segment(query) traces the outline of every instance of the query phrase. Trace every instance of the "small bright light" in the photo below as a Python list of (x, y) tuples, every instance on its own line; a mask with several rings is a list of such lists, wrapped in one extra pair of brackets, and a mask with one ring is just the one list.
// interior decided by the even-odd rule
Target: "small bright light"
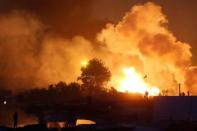
[(88, 61), (82, 61), (81, 64), (81, 66), (86, 67), (88, 65)]
[(7, 103), (7, 101), (3, 101), (3, 104), (6, 105)]
[(85, 119), (77, 119), (76, 125), (87, 125), (96, 124), (94, 121)]

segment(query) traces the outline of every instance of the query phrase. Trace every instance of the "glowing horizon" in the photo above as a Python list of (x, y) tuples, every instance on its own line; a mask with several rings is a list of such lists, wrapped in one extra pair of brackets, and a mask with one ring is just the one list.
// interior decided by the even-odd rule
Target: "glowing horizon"
[(117, 80), (118, 82), (118, 86), (117, 90), (121, 92), (137, 93), (144, 94), (145, 94), (146, 90), (149, 94), (149, 96), (154, 96), (159, 95), (160, 91), (160, 89), (159, 88), (155, 86), (151, 86), (146, 82), (145, 81), (143, 77), (136, 72), (135, 68), (131, 67), (126, 67), (128, 68), (124, 68), (123, 67), (122, 72), (124, 75), (123, 77)]

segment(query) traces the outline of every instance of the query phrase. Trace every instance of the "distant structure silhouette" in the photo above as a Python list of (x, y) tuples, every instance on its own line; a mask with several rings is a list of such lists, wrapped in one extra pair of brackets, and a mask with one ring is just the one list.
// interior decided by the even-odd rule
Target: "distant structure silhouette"
[(187, 95), (190, 96), (190, 92), (188, 91), (187, 90)]
[(178, 86), (179, 96), (181, 96), (182, 95), (181, 90), (181, 84), (179, 82)]
[(13, 115), (13, 124), (14, 128), (17, 128), (18, 124), (18, 113), (16, 111)]

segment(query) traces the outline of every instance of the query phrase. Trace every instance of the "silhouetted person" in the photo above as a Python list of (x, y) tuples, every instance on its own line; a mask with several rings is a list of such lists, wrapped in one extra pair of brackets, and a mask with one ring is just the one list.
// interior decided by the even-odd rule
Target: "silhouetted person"
[(148, 98), (149, 92), (147, 91), (146, 90), (144, 96), (147, 100)]
[(18, 122), (18, 113), (16, 111), (13, 115), (13, 122), (14, 126), (13, 124), (14, 128), (17, 128)]

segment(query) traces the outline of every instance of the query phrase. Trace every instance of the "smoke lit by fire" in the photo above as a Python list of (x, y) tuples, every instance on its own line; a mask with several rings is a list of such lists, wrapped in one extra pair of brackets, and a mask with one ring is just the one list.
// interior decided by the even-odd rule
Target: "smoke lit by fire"
[[(112, 73), (112, 78), (108, 86), (112, 86), (121, 91), (141, 93), (148, 91), (150, 95), (157, 95), (163, 91), (161, 90), (168, 90), (171, 95), (177, 94), (177, 87), (178, 83), (182, 83), (183, 91), (192, 91), (192, 94), (196, 94), (195, 89), (195, 84), (197, 80), (194, 76), (196, 71), (196, 67), (191, 67), (191, 59), (192, 55), (190, 50), (191, 48), (189, 44), (179, 41), (167, 27), (168, 21), (162, 11), (161, 7), (153, 3), (150, 2), (143, 5), (138, 5), (131, 8), (119, 22), (118, 24), (108, 23), (97, 35), (94, 41), (88, 40), (82, 36), (78, 35), (70, 39), (64, 38), (47, 30), (47, 25), (38, 20), (35, 16), (28, 13), (17, 11), (4, 15), (0, 16), (0, 59), (0, 82), (2, 87), (13, 88), (16, 90), (29, 87), (41, 86), (45, 86), (51, 83), (56, 83), (60, 81), (64, 81), (68, 82), (75, 81), (80, 74), (80, 70), (81, 66), (85, 66), (89, 63), (87, 61), (95, 57), (102, 59)], [(192, 77), (192, 81), (188, 80)], [(90, 27), (87, 31), (92, 29)]]
[[(189, 78), (185, 76), (191, 64), (191, 59), (192, 55), (190, 49), (191, 48), (189, 44), (179, 41), (176, 38), (168, 29), (167, 26), (168, 22), (165, 15), (161, 12), (161, 7), (150, 2), (143, 5), (134, 6), (123, 18), (117, 25), (112, 24), (108, 24), (97, 37), (101, 44), (105, 46), (110, 53), (109, 58), (111, 60), (110, 67), (113, 67), (113, 77), (111, 83), (117, 85), (117, 76), (121, 76), (119, 71), (126, 67), (130, 67), (130, 70), (127, 69), (127, 76), (129, 75), (131, 77), (125, 78), (125, 84), (123, 81), (123, 87), (118, 87), (122, 90), (132, 90), (136, 92), (142, 92), (145, 90), (152, 90), (158, 93), (163, 91), (161, 90), (168, 90), (169, 94), (173, 95), (177, 94), (177, 87), (178, 83), (181, 83), (184, 91), (189, 91), (188, 86), (185, 81)], [(143, 74), (147, 74), (148, 78), (147, 80), (143, 80)], [(189, 87), (193, 86), (194, 82), (193, 84)]]

